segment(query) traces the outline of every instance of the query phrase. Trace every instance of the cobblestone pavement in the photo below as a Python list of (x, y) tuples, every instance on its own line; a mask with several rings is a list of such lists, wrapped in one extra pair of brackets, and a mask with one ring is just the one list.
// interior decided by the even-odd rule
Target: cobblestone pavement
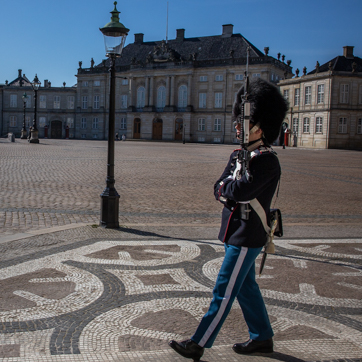
[[(222, 171), (231, 148), (225, 145), (190, 145), (144, 142), (117, 142), (116, 147), (116, 188), (121, 195), (119, 231), (97, 227), (99, 216), (99, 195), (105, 186), (106, 142), (41, 140), (39, 146), (20, 141), (11, 144), (0, 139), (0, 227), (0, 361), (25, 362), (94, 361), (184, 361), (166, 345), (169, 339), (185, 339), (190, 337), (209, 304), (213, 285), (223, 256), (223, 247), (216, 239), (221, 209), (212, 196), (213, 181)], [(239, 307), (235, 304), (212, 349), (206, 350), (202, 361), (362, 361), (362, 267), (361, 152), (326, 150), (278, 149), (283, 175), (277, 206), (283, 210), (286, 237), (277, 239), (277, 254), (268, 257), (264, 272), (258, 281), (265, 299), (275, 334), (275, 353), (249, 356), (236, 355), (231, 349), (232, 344), (247, 339), (248, 334)]]

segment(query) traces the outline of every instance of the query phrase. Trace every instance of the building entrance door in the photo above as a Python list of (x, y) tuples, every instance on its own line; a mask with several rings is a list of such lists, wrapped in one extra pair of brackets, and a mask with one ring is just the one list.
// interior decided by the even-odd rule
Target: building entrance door
[(52, 121), (51, 124), (51, 133), (50, 137), (56, 139), (61, 139), (62, 137), (62, 122), (60, 121)]
[(175, 120), (175, 140), (182, 140), (183, 138), (183, 119), (179, 118)]
[(139, 118), (135, 118), (134, 121), (134, 127), (133, 138), (136, 139), (140, 139), (141, 120)]
[(162, 140), (162, 129), (163, 123), (162, 119), (154, 119), (153, 124), (153, 135), (152, 139), (155, 140)]

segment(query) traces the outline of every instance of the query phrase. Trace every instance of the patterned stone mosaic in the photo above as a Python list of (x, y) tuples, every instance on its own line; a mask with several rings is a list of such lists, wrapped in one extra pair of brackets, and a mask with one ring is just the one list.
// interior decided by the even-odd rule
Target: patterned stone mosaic
[[(169, 339), (185, 339), (191, 336), (208, 307), (212, 294), (212, 290), (223, 256), (223, 246), (215, 240), (197, 241), (176, 239), (148, 240), (110, 240), (88, 239), (28, 256), (14, 258), (0, 263), (0, 361), (26, 362), (39, 361), (183, 361), (166, 345)], [(266, 302), (275, 334), (275, 350), (273, 354), (241, 357), (232, 352), (231, 345), (248, 339), (248, 332), (237, 302), (233, 307), (212, 349), (205, 352), (205, 361), (277, 360), (286, 361), (361, 361), (362, 350), (362, 239), (346, 239), (326, 240), (322, 239), (290, 240), (276, 240), (277, 247), (276, 254), (268, 256), (265, 268), (258, 281)], [(256, 262), (259, 271), (260, 255)]]

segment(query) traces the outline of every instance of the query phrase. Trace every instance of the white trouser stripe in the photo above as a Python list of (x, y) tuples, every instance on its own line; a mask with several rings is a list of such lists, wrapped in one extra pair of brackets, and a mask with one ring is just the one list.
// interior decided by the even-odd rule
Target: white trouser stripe
[(203, 337), (198, 344), (203, 347), (213, 332), (220, 321), (222, 317), (226, 307), (228, 304), (230, 299), (231, 293), (233, 289), (238, 275), (243, 263), (248, 250), (248, 247), (242, 247), (237, 261), (233, 270), (222, 301), (216, 316), (206, 331)]

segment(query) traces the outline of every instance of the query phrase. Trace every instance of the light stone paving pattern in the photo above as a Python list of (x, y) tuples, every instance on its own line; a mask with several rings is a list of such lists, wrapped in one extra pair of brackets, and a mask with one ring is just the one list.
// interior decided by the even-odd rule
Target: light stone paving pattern
[[(187, 339), (193, 334), (212, 297), (212, 290), (224, 253), (223, 245), (216, 239), (220, 222), (221, 205), (213, 199), (212, 188), (216, 178), (221, 174), (233, 146), (225, 145), (180, 144), (161, 142), (116, 142), (116, 187), (120, 195), (120, 229), (114, 230), (98, 228), (100, 201), (99, 196), (105, 186), (107, 141), (41, 140), (40, 145), (30, 145), (22, 139), (12, 143), (0, 138), (0, 361), (15, 362), (168, 361), (186, 361), (166, 345), (169, 339)], [(267, 306), (274, 332), (275, 353), (241, 356), (232, 352), (231, 345), (248, 339), (248, 330), (237, 302), (233, 307), (212, 349), (207, 349), (201, 361), (207, 361), (362, 362), (362, 356), (362, 180), (362, 154), (354, 151), (286, 149), (277, 148), (283, 174), (276, 207), (282, 209), (285, 237), (276, 239), (276, 254), (268, 256), (264, 271), (258, 281)], [(258, 273), (260, 255), (255, 266)]]

